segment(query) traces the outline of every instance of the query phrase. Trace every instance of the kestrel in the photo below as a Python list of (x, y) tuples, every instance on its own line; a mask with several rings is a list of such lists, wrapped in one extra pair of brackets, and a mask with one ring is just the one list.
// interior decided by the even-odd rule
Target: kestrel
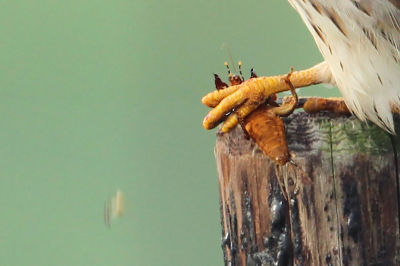
[[(297, 88), (321, 83), (329, 85), (337, 85), (350, 111), (363, 121), (367, 119), (394, 134), (394, 125), (391, 107), (400, 107), (400, 0), (288, 0), (299, 14), (312, 34), (319, 49), (324, 58), (323, 62), (309, 69), (295, 72), (291, 75), (290, 82)], [(242, 119), (255, 109), (271, 95), (278, 92), (289, 90), (288, 86), (284, 79), (286, 75), (271, 77), (261, 77), (206, 95), (202, 100), (204, 104), (214, 108), (205, 118), (203, 124), (206, 129), (214, 128), (225, 116), (232, 112), (224, 123), (229, 125), (222, 131), (228, 131)]]

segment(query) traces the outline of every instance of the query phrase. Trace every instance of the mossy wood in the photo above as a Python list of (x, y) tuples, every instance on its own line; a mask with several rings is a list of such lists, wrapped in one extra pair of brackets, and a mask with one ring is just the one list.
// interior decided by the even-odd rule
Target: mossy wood
[[(242, 129), (238, 127), (232, 132), (225, 134), (217, 133), (218, 138), (215, 150), (219, 179), (221, 203), (222, 240), (225, 265), (273, 265), (284, 266), (288, 265), (321, 266), (400, 265), (398, 153), (400, 138), (389, 134), (372, 124), (363, 123), (353, 117), (334, 117), (329, 114), (310, 115), (305, 113), (296, 113), (285, 120), (288, 145), (297, 167), (289, 163), (277, 171), (274, 163), (251, 141), (244, 139)], [(399, 120), (396, 116), (397, 133), (400, 133)]]

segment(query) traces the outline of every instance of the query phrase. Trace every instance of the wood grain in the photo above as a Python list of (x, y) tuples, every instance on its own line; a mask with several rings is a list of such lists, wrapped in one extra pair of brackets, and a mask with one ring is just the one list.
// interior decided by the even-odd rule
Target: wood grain
[(398, 168), (399, 158), (396, 153), (400, 148), (399, 139), (388, 134), (372, 124), (367, 125), (352, 117), (336, 117), (327, 113), (314, 114), (296, 113), (285, 120), (288, 147), (297, 166), (289, 163), (278, 169), (253, 142), (244, 139), (242, 130), (238, 128), (227, 134), (218, 133), (215, 151), (217, 163), (221, 202), (222, 244), (224, 253), (225, 265), (303, 265), (309, 266), (332, 265), (399, 265), (399, 203)]

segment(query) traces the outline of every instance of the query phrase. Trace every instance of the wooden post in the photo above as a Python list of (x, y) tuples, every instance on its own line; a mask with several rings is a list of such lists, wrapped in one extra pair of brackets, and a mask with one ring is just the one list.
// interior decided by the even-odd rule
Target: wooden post
[[(298, 112), (285, 119), (288, 145), (297, 166), (289, 163), (277, 171), (274, 163), (259, 149), (255, 143), (244, 139), (242, 130), (238, 126), (233, 132), (226, 134), (217, 133), (218, 138), (215, 150), (219, 178), (222, 228), (222, 246), (224, 254), (225, 265), (239, 266), (272, 265), (282, 266), (291, 265), (318, 266), (357, 266), (400, 265), (399, 204), (399, 185), (398, 174), (400, 138), (390, 135), (371, 123), (366, 124), (353, 117), (348, 118), (336, 117), (326, 113), (313, 115)], [(395, 132), (400, 135), (400, 125)]]

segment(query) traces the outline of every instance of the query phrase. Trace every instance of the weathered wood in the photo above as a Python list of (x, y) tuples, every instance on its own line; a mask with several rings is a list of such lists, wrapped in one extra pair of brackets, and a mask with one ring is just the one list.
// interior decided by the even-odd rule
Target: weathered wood
[[(215, 150), (219, 179), (221, 203), (222, 245), (224, 253), (225, 265), (256, 265), (353, 266), (400, 265), (399, 210), (399, 186), (397, 166), (400, 162), (398, 154), (400, 139), (392, 136), (372, 124), (367, 125), (353, 117), (345, 118), (324, 114), (311, 115), (297, 112), (285, 120), (289, 149), (297, 166), (288, 163), (277, 172), (275, 166), (253, 142), (244, 139), (242, 130), (238, 127), (233, 132), (226, 134), (219, 133)], [(400, 134), (400, 126), (396, 130)]]

